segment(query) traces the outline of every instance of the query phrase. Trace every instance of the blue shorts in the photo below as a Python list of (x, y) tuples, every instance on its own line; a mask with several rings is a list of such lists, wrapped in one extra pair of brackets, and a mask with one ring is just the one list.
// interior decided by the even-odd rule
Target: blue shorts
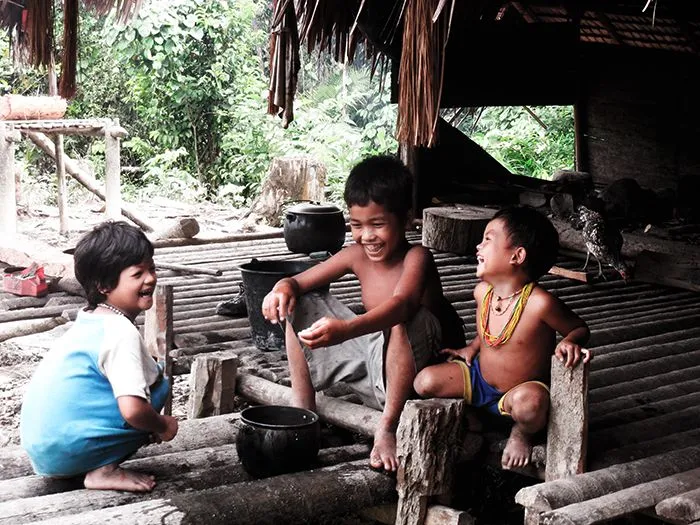
[[(471, 366), (468, 366), (463, 360), (454, 360), (453, 362), (459, 365), (462, 370), (464, 379), (464, 399), (471, 405), (480, 408), (486, 409), (487, 411), (496, 415), (511, 416), (504, 408), (504, 402), (507, 396), (513, 389), (511, 389), (504, 393), (489, 384), (483, 377), (480, 368), (478, 356), (473, 359)], [(521, 384), (534, 383), (539, 385), (549, 392), (549, 387), (545, 384), (539, 381), (528, 381)], [(514, 389), (521, 385), (517, 385)]]

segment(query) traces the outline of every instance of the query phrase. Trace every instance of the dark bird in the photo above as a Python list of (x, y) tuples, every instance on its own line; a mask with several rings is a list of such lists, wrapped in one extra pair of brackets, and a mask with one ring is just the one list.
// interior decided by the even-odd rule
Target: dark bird
[(619, 230), (605, 220), (603, 215), (580, 204), (577, 210), (580, 223), (582, 227), (582, 236), (587, 249), (587, 257), (583, 269), (586, 269), (591, 253), (597, 261), (599, 268), (598, 277), (603, 276), (602, 263), (608, 264), (616, 270), (626, 282), (630, 277), (630, 270), (621, 257), (621, 250), (623, 243), (623, 238)]

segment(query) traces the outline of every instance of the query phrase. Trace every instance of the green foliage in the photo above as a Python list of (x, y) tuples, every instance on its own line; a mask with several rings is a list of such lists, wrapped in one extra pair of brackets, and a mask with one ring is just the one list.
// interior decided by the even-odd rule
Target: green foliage
[(529, 108), (548, 126), (545, 130), (523, 107), (487, 107), (474, 127), (474, 122), (466, 121), (459, 128), (468, 135), (473, 127), (472, 138), (513, 173), (549, 180), (557, 169), (574, 169), (574, 131), (572, 106), (547, 106)]

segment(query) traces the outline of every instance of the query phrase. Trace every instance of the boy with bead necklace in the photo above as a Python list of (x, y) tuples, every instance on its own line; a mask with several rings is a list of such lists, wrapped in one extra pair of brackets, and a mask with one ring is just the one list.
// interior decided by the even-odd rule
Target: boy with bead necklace
[(123, 222), (106, 222), (96, 227), (78, 242), (74, 255), (76, 277), (86, 292), (89, 307), (79, 312), (74, 324), (48, 353), (35, 371), (24, 396), (20, 424), (21, 444), (27, 452), (37, 474), (58, 478), (82, 477), (85, 488), (121, 490), (137, 492), (150, 491), (155, 485), (154, 476), (121, 468), (120, 464), (142, 446), (155, 441), (170, 441), (178, 432), (178, 421), (173, 417), (159, 414), (169, 393), (169, 379), (164, 377), (161, 368), (148, 353), (135, 323), (136, 316), (152, 306), (156, 280), (152, 244), (140, 230)]
[[(582, 347), (590, 336), (588, 326), (560, 300), (538, 285), (536, 280), (547, 272), (555, 262), (558, 251), (558, 233), (549, 220), (534, 209), (525, 207), (508, 207), (497, 212), (487, 226), (482, 241), (477, 247), (477, 276), (482, 280), (473, 290), (477, 308), (477, 337), (468, 345), (460, 349), (443, 349), (443, 353), (451, 357), (449, 361), (422, 369), (414, 381), (414, 388), (422, 397), (464, 397), (467, 402), (495, 414), (512, 418), (514, 423), (502, 457), (502, 468), (523, 467), (529, 463), (533, 436), (546, 426), (549, 407), (549, 390), (550, 358), (553, 352), (568, 368), (590, 359), (590, 353)], [(556, 333), (564, 337), (556, 344)]]

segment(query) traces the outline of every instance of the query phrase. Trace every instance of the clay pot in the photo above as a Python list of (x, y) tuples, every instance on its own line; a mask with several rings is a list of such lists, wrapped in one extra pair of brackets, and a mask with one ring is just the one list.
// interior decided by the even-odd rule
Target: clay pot
[(245, 470), (254, 477), (261, 478), (308, 469), (314, 464), (318, 454), (320, 443), (320, 427), (318, 415), (309, 410), (285, 406), (270, 405), (250, 407), (241, 412), (242, 426), (237, 434), (236, 445), (239, 458)]
[(286, 245), (290, 252), (308, 254), (316, 252), (327, 252), (334, 253), (340, 250), (345, 240), (345, 221), (341, 210), (335, 205), (306, 202), (288, 208), (285, 212), (283, 231)]

